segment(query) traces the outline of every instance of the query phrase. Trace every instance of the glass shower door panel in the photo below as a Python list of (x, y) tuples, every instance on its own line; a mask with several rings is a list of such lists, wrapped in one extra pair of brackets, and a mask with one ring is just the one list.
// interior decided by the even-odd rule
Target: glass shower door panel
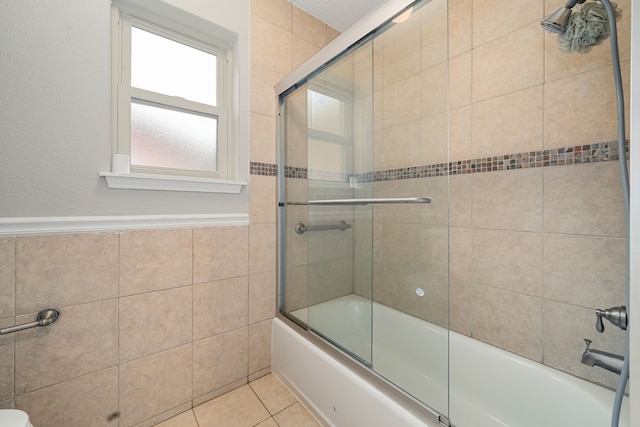
[[(307, 96), (308, 200), (347, 200), (372, 196), (370, 184), (359, 185), (359, 175), (371, 170), (371, 162), (365, 166), (366, 159), (372, 160), (372, 145), (365, 140), (371, 135), (372, 121), (371, 95), (372, 91), (371, 66), (372, 50), (370, 41), (332, 64), (308, 80)], [(309, 297), (308, 324), (311, 329), (367, 364), (371, 361), (372, 308), (370, 270), (372, 264), (361, 261), (371, 258), (372, 246), (357, 242), (368, 239), (371, 243), (371, 208), (363, 216), (363, 208), (351, 206), (320, 206), (312, 205), (307, 208), (310, 227), (322, 228), (306, 232), (309, 252)]]
[(430, 197), (430, 204), (393, 204), (377, 206), (374, 212), (374, 308), (372, 369), (445, 417), (449, 412), (448, 370), (449, 282), (448, 180), (447, 89), (448, 85), (447, 36), (448, 9), (446, 0), (432, 0), (418, 3), (380, 30), (374, 41), (376, 94), (374, 105), (375, 117), (382, 118), (377, 123), (375, 159), (375, 198)]

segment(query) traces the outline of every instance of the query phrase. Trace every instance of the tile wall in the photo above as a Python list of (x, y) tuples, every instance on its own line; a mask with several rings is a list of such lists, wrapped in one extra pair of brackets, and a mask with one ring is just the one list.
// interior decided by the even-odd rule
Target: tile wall
[(116, 232), (0, 237), (0, 328), (31, 321), (38, 310), (48, 306), (58, 307), (63, 315), (54, 325), (0, 337), (0, 408), (14, 407), (28, 411), (34, 425), (52, 427), (89, 426), (150, 426), (270, 372), (271, 319), (275, 314), (276, 289), (275, 142), (275, 83), (336, 36), (337, 32), (283, 0), (253, 0), (252, 9), (251, 132), (250, 221), (248, 226), (146, 230)]
[[(559, 53), (555, 36), (541, 31), (539, 21), (562, 5), (557, 2), (505, 2), (493, 0), (434, 0), (400, 27), (384, 34), (376, 45), (376, 170), (374, 176), (377, 197), (432, 196), (434, 203), (424, 209), (387, 208), (378, 212), (375, 232), (376, 244), (374, 299), (401, 310), (437, 323), (446, 323), (459, 332), (608, 387), (615, 387), (617, 375), (580, 364), (584, 337), (594, 340), (594, 347), (622, 354), (624, 333), (611, 327), (602, 335), (594, 331), (595, 309), (623, 304), (625, 229), (617, 160), (615, 97), (608, 41), (585, 56)], [(629, 88), (630, 1), (617, 3), (625, 12), (619, 24), (624, 85)], [(448, 261), (437, 258), (446, 248), (448, 239), (450, 292), (442, 291), (448, 272), (437, 267)], [(425, 287), (425, 298), (416, 297), (416, 287)], [(437, 231), (449, 225), (448, 237)]]
[[(374, 298), (393, 307), (440, 324), (449, 324), (454, 330), (575, 375), (614, 388), (618, 376), (580, 363), (585, 337), (594, 340), (593, 347), (619, 354), (623, 352), (623, 332), (610, 326), (603, 335), (596, 333), (594, 309), (622, 305), (626, 238), (617, 160), (615, 94), (608, 41), (585, 55), (561, 53), (554, 35), (542, 31), (538, 22), (563, 4), (554, 0), (540, 2), (488, 0), (433, 0), (407, 21), (374, 40), (374, 108), (375, 170), (363, 179), (374, 181), (375, 197), (431, 196), (434, 203), (425, 207), (384, 207), (374, 212), (374, 230), (354, 231), (357, 248), (359, 236), (374, 235)], [(624, 13), (618, 24), (624, 86), (629, 94), (630, 62), (630, 0), (617, 2)], [(353, 292), (369, 295), (371, 264), (356, 258)], [(416, 296), (417, 286), (425, 289), (425, 298)], [(296, 182), (289, 187), (304, 189)]]

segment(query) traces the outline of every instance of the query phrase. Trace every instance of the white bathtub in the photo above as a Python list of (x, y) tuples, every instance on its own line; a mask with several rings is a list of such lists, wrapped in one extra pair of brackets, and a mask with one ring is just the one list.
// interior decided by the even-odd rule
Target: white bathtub
[[(304, 310), (296, 312), (296, 316), (306, 321), (309, 315), (315, 328), (336, 337), (337, 342), (348, 343), (353, 352), (365, 360), (372, 360), (376, 370), (383, 376), (402, 383), (402, 387), (439, 412), (449, 416), (452, 424), (458, 427), (603, 427), (609, 425), (614, 393), (608, 390), (564, 373), (378, 304), (373, 305), (373, 334), (356, 334), (356, 329), (370, 326), (370, 303), (354, 294), (312, 307), (310, 313)], [(417, 417), (352, 370), (311, 343), (281, 320), (275, 319), (273, 325), (272, 369), (275, 375), (292, 388), (305, 403), (326, 425), (340, 427), (439, 426), (426, 409), (425, 416)], [(628, 403), (625, 398), (620, 427), (628, 427)], [(360, 342), (352, 343), (356, 336), (364, 337)], [(373, 339), (373, 354), (367, 349)], [(449, 354), (445, 351), (449, 335)], [(450, 400), (447, 388), (448, 381), (450, 385)], [(322, 318), (329, 320), (322, 325)]]

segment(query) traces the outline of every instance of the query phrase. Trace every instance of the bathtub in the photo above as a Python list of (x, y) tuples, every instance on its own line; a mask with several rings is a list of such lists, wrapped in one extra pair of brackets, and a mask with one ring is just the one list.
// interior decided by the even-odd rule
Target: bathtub
[[(295, 312), (296, 317), (306, 322), (310, 319), (316, 330), (333, 337), (336, 342), (348, 345), (351, 352), (365, 361), (373, 363), (378, 374), (371, 374), (359, 364), (350, 362), (325, 345), (316, 345), (311, 341), (321, 341), (313, 334), (299, 331), (286, 320), (277, 318), (273, 320), (272, 370), (325, 425), (338, 427), (439, 426), (438, 412), (447, 415), (452, 425), (459, 427), (546, 427), (565, 426), (600, 427), (609, 425), (614, 393), (596, 385), (489, 345), (378, 304), (354, 295), (350, 295)], [(412, 398), (396, 398), (395, 386), (385, 385), (380, 377), (402, 382), (403, 389), (431, 407), (416, 410), (417, 406)], [(628, 427), (628, 402), (625, 397), (620, 426)], [(357, 328), (368, 327), (373, 309), (373, 334), (356, 332)], [(373, 340), (373, 352), (367, 349)], [(449, 354), (442, 348), (449, 345)]]

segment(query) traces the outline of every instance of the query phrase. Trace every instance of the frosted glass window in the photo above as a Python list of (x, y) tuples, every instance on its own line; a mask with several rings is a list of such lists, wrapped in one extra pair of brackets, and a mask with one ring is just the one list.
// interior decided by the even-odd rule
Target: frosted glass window
[(206, 52), (135, 27), (131, 27), (131, 86), (171, 96), (175, 96), (214, 106), (217, 106), (217, 59), (216, 55)]
[(217, 171), (217, 133), (218, 121), (216, 117), (175, 110), (133, 100), (131, 104), (131, 165), (184, 169), (213, 172)]
[(345, 136), (345, 103), (339, 99), (310, 90), (308, 92), (308, 128), (337, 135)]

